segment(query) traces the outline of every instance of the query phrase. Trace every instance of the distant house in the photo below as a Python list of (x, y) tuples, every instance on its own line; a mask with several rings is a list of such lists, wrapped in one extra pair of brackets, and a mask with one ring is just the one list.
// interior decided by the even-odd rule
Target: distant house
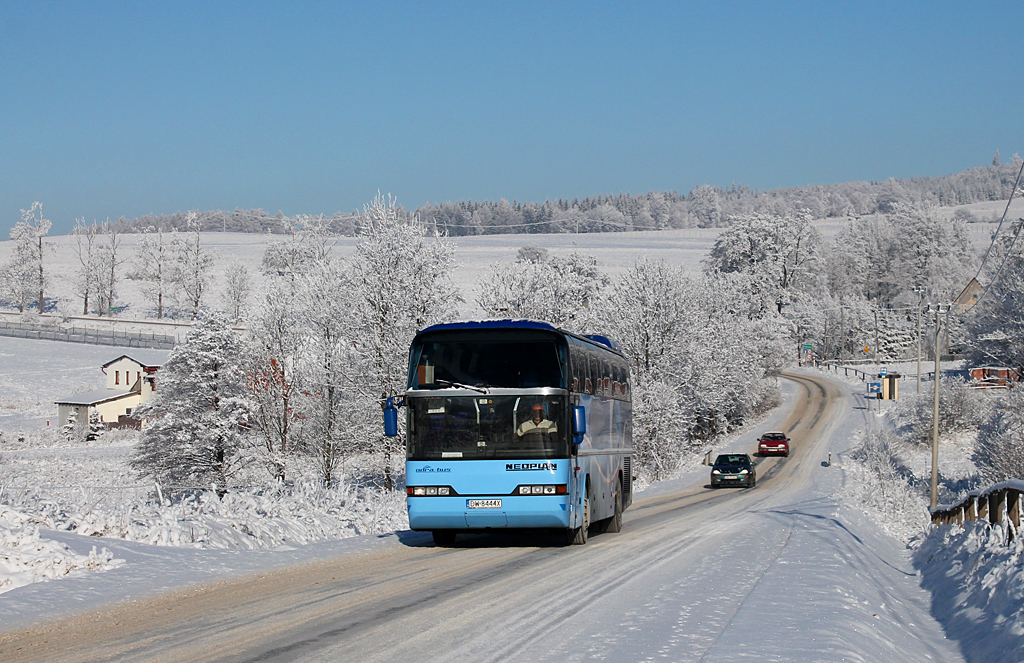
[(972, 278), (968, 284), (953, 302), (953, 309), (955, 313), (964, 313), (974, 307), (980, 299), (984, 291), (984, 289), (976, 279)]
[(972, 379), (971, 386), (977, 388), (1000, 388), (1007, 389), (1012, 387), (1022, 379), (1019, 371), (1010, 367), (1000, 367), (986, 366), (970, 368), (969, 373)]
[(156, 388), (155, 375), (167, 356), (167, 352), (139, 350), (133, 350), (131, 355), (122, 355), (100, 367), (106, 377), (105, 388), (76, 395), (56, 401), (59, 425), (65, 425), (73, 414), (83, 432), (94, 414), (99, 422), (108, 426), (138, 427), (138, 422), (129, 418), (134, 409), (151, 398)]

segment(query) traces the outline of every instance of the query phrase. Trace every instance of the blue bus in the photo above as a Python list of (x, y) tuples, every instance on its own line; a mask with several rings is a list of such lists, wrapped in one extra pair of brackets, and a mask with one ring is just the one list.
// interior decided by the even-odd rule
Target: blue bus
[[(546, 323), (526, 320), (490, 320), (433, 325), (417, 333), (411, 345), (408, 383), (403, 402), (407, 409), (406, 474), (408, 511), (411, 530), (430, 531), (437, 545), (452, 545), (457, 533), (519, 528), (557, 530), (569, 544), (586, 544), (589, 532), (618, 532), (624, 511), (631, 503), (632, 422), (629, 368), (625, 357), (607, 337), (577, 335)], [(386, 434), (397, 435), (397, 408), (390, 401), (385, 409)]]

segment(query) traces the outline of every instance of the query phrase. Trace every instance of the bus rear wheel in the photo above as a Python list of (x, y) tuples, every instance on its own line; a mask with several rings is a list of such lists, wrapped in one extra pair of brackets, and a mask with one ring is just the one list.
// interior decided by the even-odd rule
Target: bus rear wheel
[(456, 537), (456, 533), (452, 531), (440, 530), (435, 530), (431, 532), (434, 543), (438, 546), (447, 547), (454, 544)]
[(614, 515), (606, 520), (604, 531), (608, 533), (617, 533), (621, 531), (622, 525), (622, 515), (623, 509), (622, 507), (623, 499), (621, 490), (617, 490), (615, 498), (615, 508)]

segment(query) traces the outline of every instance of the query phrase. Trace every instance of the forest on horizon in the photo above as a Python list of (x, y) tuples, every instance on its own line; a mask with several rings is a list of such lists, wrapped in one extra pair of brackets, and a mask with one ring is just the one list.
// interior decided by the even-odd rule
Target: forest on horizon
[[(938, 177), (926, 177), (761, 190), (738, 184), (727, 187), (700, 185), (684, 195), (674, 191), (652, 191), (642, 194), (625, 193), (541, 202), (473, 201), (430, 203), (404, 213), (449, 236), (520, 233), (616, 232), (638, 230), (727, 227), (739, 215), (762, 213), (785, 215), (805, 210), (814, 218), (839, 218), (891, 212), (899, 202), (945, 207), (1008, 199), (1022, 161), (1016, 154), (1010, 163), (1000, 163), (998, 152), (991, 165)], [(224, 211), (196, 211), (203, 232), (287, 233), (311, 219), (308, 215), (286, 216), (280, 211), (272, 215), (261, 209)], [(149, 230), (186, 230), (188, 211), (168, 215), (146, 215), (132, 219), (120, 218), (115, 224), (119, 232), (144, 232)], [(355, 236), (360, 212), (338, 212), (314, 216), (326, 221), (333, 234)], [(966, 221), (983, 221), (988, 219), (970, 218)]]

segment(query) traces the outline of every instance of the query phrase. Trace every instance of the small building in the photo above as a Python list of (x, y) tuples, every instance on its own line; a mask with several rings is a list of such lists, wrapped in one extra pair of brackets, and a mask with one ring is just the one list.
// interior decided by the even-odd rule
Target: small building
[(167, 356), (167, 351), (133, 350), (131, 355), (121, 355), (100, 367), (106, 377), (105, 388), (68, 397), (57, 401), (59, 426), (66, 424), (73, 414), (82, 432), (87, 429), (91, 418), (106, 426), (138, 427), (138, 422), (130, 418), (134, 409), (151, 398), (156, 388), (155, 375)]
[(1018, 370), (1008, 367), (983, 366), (985, 367), (978, 367), (970, 368), (969, 372), (971, 379), (971, 387), (985, 389), (986, 388), (1007, 389), (1012, 387), (1016, 383), (1020, 381), (1021, 376)]

